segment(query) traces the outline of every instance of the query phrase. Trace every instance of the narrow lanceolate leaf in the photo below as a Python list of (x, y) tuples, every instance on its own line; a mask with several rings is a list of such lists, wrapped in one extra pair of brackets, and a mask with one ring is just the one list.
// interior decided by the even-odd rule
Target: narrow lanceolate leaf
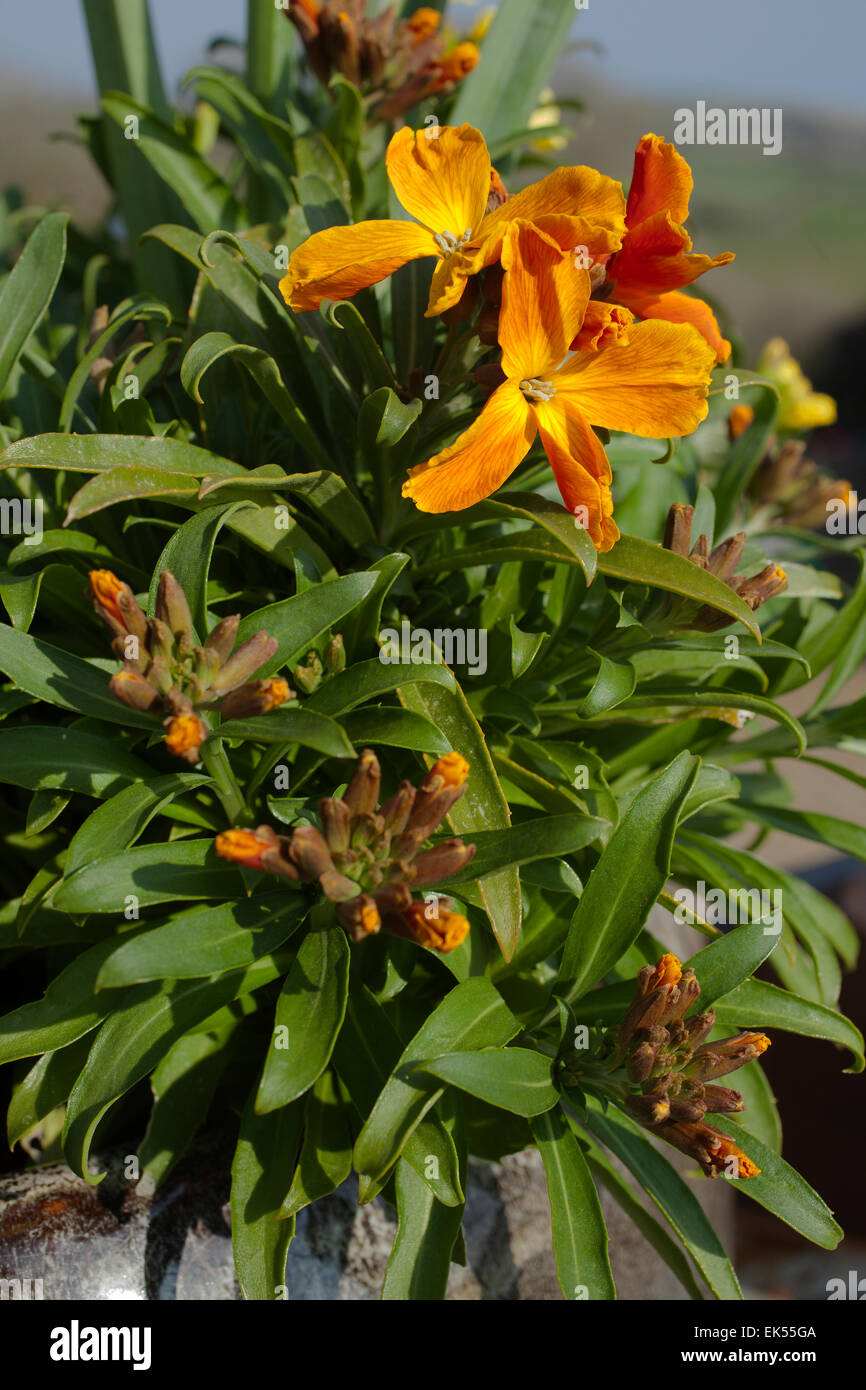
[(56, 726), (29, 725), (21, 728), (8, 728), (0, 732), (0, 781), (35, 790), (54, 788), (96, 797), (104, 797), (120, 791), (125, 784), (145, 779), (151, 771), (148, 765), (124, 750), (95, 735)]
[(401, 1055), (362, 1129), (355, 1146), (354, 1164), (359, 1173), (374, 1179), (387, 1172), (400, 1155), (413, 1131), (442, 1093), (442, 1088), (415, 1075), (415, 1068), (431, 1056), (440, 1056), (447, 1052), (490, 1046), (502, 1047), (519, 1031), (520, 1026), (494, 987), (485, 979), (477, 977), (460, 984), (452, 990), (431, 1014)]
[(736, 809), (751, 820), (757, 820), (770, 827), (826, 845), (866, 861), (866, 830), (861, 826), (834, 816), (814, 811), (805, 811), (784, 807), (742, 801)]
[(850, 1050), (854, 1059), (850, 1072), (864, 1071), (864, 1046), (862, 1034), (849, 1019), (836, 1011), (767, 982), (756, 980), (746, 980), (734, 990), (718, 999), (714, 1005), (717, 1022), (742, 1027), (776, 1028), (811, 1037), (821, 1038)]
[(284, 665), (299, 660), (320, 635), (337, 624), (358, 606), (375, 587), (377, 578), (375, 573), (363, 572), (345, 576), (307, 589), (303, 593), (259, 609), (245, 617), (239, 626), (237, 639), (238, 645), (263, 628), (280, 643), (276, 655), (257, 675), (264, 676), (272, 674)]
[(712, 1116), (713, 1125), (729, 1136), (762, 1170), (757, 1177), (735, 1180), (737, 1189), (763, 1206), (810, 1241), (826, 1249), (835, 1249), (844, 1234), (829, 1208), (805, 1180), (776, 1152), (727, 1116)]
[[(507, 800), (500, 784), (482, 731), (459, 685), (453, 693), (438, 686), (405, 685), (398, 693), (405, 707), (426, 717), (444, 734), (452, 749), (462, 754), (470, 765), (470, 775), (464, 794), (454, 807), (449, 818), (458, 835), (475, 830), (502, 830), (510, 825), (510, 812)], [(518, 869), (512, 865), (488, 876), (479, 886), (484, 907), (505, 959), (510, 959), (516, 947), (520, 929), (522, 908)]]
[(461, 1227), (463, 1206), (443, 1206), (405, 1159), (399, 1159), (395, 1179), (398, 1225), (382, 1288), (382, 1299), (387, 1300), (439, 1300), (444, 1299), (454, 1244)]
[(212, 838), (136, 846), (122, 853), (100, 858), (82, 867), (65, 881), (55, 895), (55, 905), (62, 911), (72, 913), (123, 913), (128, 895), (133, 895), (138, 906), (191, 898), (217, 899), (237, 897), (240, 882), (237, 868), (215, 855)]
[(417, 1073), (434, 1077), (501, 1108), (525, 1117), (541, 1115), (557, 1103), (559, 1096), (552, 1083), (550, 1059), (530, 1049), (508, 1047), (456, 1052), (426, 1060), (416, 1069)]
[(31, 334), (39, 323), (51, 300), (65, 261), (68, 213), (54, 212), (46, 215), (35, 228), (0, 292), (0, 397), (5, 389), (10, 374)]
[(345, 758), (354, 756), (355, 749), (344, 731), (336, 721), (306, 708), (276, 710), (266, 715), (228, 720), (219, 727), (219, 737), (285, 745), (296, 744), (308, 747), (328, 757)]
[(275, 957), (264, 957), (247, 970), (229, 973), (215, 979), (168, 981), (159, 988), (152, 984), (141, 985), (128, 993), (103, 1025), (93, 1045), (86, 1064), (70, 1096), (63, 1139), (65, 1155), (73, 1171), (90, 1182), (99, 1182), (104, 1175), (89, 1175), (88, 1166), (90, 1148), (97, 1125), (110, 1106), (160, 1063), (170, 1048), (182, 1035), (237, 998), (278, 978), (284, 964)]
[(600, 837), (607, 829), (607, 822), (595, 817), (574, 814), (542, 817), (498, 830), (464, 831), (464, 840), (476, 845), (476, 852), (470, 863), (447, 880), (450, 885), (482, 879), (508, 865), (519, 866), (576, 852)]
[(759, 640), (761, 635), (759, 626), (751, 609), (734, 592), (708, 571), (704, 570), (684, 557), (638, 537), (623, 535), (608, 553), (598, 556), (598, 569), (605, 575), (639, 584), (647, 584), (711, 606), (739, 621)]
[(332, 1071), (328, 1069), (321, 1074), (307, 1095), (304, 1106), (304, 1135), (291, 1187), (280, 1209), (281, 1219), (292, 1217), (306, 1206), (333, 1191), (349, 1176), (351, 1169), (352, 1140), (349, 1122), (349, 1108), (342, 1098), (338, 1083)]
[(637, 936), (668, 877), (672, 844), (680, 812), (697, 774), (699, 759), (684, 752), (650, 781), (635, 798), (607, 845), (590, 876), (573, 918), (565, 944), (556, 993), (569, 1004), (597, 983), (610, 969)]
[(298, 928), (309, 910), (309, 903), (301, 893), (277, 892), (257, 894), (254, 898), (186, 912), (166, 923), (147, 928), (131, 939), (121, 939), (100, 970), (97, 987), (101, 989), (162, 979), (199, 978), (245, 967), (282, 946)]
[(22, 690), (50, 704), (112, 722), (155, 731), (160, 727), (157, 719), (153, 716), (129, 709), (114, 698), (109, 691), (107, 674), (78, 657), (28, 634), (4, 625), (0, 627), (0, 670)]
[(0, 469), (9, 467), (46, 468), (96, 474), (123, 467), (153, 468), (200, 478), (214, 474), (231, 474), (243, 476), (245, 471), (240, 465), (200, 447), (170, 438), (116, 434), (71, 435), (54, 433), (22, 438), (9, 446), (0, 455)]
[(593, 581), (597, 564), (597, 553), (586, 531), (576, 523), (575, 518), (559, 503), (536, 494), (504, 492), (500, 494), (495, 500), (482, 504), (482, 513), (525, 518), (532, 521), (555, 537), (562, 547), (577, 559), (589, 584)]
[(121, 852), (131, 846), (161, 809), (176, 797), (207, 783), (210, 779), (204, 775), (190, 772), (164, 775), (144, 783), (136, 783), (107, 800), (88, 816), (71, 840), (64, 865), (64, 876), (68, 877), (94, 859)]
[(148, 1175), (156, 1185), (162, 1182), (183, 1154), (206, 1118), (217, 1085), (229, 1059), (229, 1044), (240, 1020), (226, 1014), (206, 1032), (197, 1032), (181, 1038), (171, 1047), (152, 1075), (151, 1084), (154, 1100), (146, 1132), (137, 1152), (142, 1172)]
[(721, 996), (727, 994), (747, 979), (771, 953), (779, 942), (781, 926), (777, 929), (771, 923), (747, 922), (707, 945), (684, 963), (695, 971), (702, 992), (692, 1011), (705, 1011)]
[(644, 1131), (625, 1116), (610, 1107), (605, 1115), (596, 1101), (591, 1101), (582, 1122), (630, 1171), (660, 1209), (681, 1240), (716, 1298), (739, 1300), (742, 1296), (735, 1272), (713, 1228), (691, 1189), (668, 1160), (659, 1152)]
[(203, 644), (208, 634), (207, 607), (207, 581), (214, 549), (219, 532), (234, 510), (232, 505), (214, 505), (193, 516), (174, 531), (156, 563), (151, 581), (148, 599), (148, 616), (154, 617), (160, 577), (164, 571), (169, 570), (186, 595), (199, 639)]
[(290, 1187), (301, 1136), (303, 1106), (300, 1101), (264, 1116), (255, 1113), (252, 1091), (241, 1119), (240, 1132), (232, 1166), (231, 1206), (232, 1210), (232, 1241), (235, 1266), (245, 1300), (286, 1300), (286, 1257), (294, 1232), (294, 1219), (280, 1220), (279, 1209)]
[(75, 1043), (43, 1054), (15, 1087), (7, 1114), (7, 1137), (10, 1149), (29, 1131), (57, 1107), (64, 1104), (86, 1060), (91, 1041), (86, 1035)]
[(628, 662), (619, 662), (602, 655), (599, 659), (599, 668), (593, 685), (580, 707), (578, 712), (582, 718), (592, 718), (602, 714), (630, 697), (634, 690), (637, 678), (634, 667)]
[(53, 978), (42, 999), (25, 1004), (0, 1018), (0, 1064), (64, 1048), (92, 1030), (114, 1009), (118, 1007), (121, 997), (116, 993), (95, 993), (97, 976), (114, 943), (104, 940), (83, 951)]
[(557, 1276), (565, 1300), (616, 1299), (616, 1292), (608, 1258), (608, 1234), (597, 1192), (585, 1158), (577, 1140), (559, 1109), (552, 1109), (532, 1119), (532, 1131), (543, 1161), (546, 1173)]
[(329, 914), (324, 921), (315, 921), (301, 943), (277, 1001), (274, 1026), (255, 1103), (256, 1113), (265, 1114), (287, 1104), (307, 1091), (327, 1066), (344, 1019), (348, 995), (349, 967), (349, 949), (345, 931)]

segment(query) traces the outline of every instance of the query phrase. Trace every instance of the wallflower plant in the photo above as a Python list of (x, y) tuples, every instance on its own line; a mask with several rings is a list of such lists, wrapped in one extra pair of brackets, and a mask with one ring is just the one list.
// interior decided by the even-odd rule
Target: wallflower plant
[[(854, 539), (816, 529), (815, 497), (836, 485), (803, 469), (809, 386), (787, 368), (779, 417), (780, 351), (750, 371), (728, 326), (688, 287), (732, 257), (694, 252), (685, 229), (692, 177), (682, 154), (655, 133), (640, 138), (630, 190), (591, 166), (563, 164), (529, 181), (515, 154), (538, 137), (532, 113), (574, 14), (561, 4), (540, 39), (524, 0), (502, 0), (487, 34), (446, 35), (436, 9), (372, 18), (363, 4), (298, 3), (251, 6), (245, 78), (213, 65), (192, 70), (195, 114), (171, 108), (150, 58), (133, 82), (120, 41), (99, 33), (101, 109), (79, 131), (123, 213), (89, 234), (35, 208), (0, 221), (9, 271), (0, 291), (0, 478), (8, 504), (39, 504), (40, 536), (2, 537), (0, 743), (4, 856), (0, 948), (15, 963), (0, 1040), (11, 1088), (7, 1135), (97, 1183), (103, 1149), (122, 1141), (157, 1188), (203, 1129), (229, 1127), (235, 1147), (229, 1182), (235, 1264), (244, 1297), (270, 1301), (290, 1290), (296, 1217), (351, 1178), (362, 1204), (380, 1198), (397, 1214), (383, 1298), (441, 1298), (458, 1259), (469, 1165), (535, 1147), (547, 1171), (552, 1243), (563, 1297), (615, 1298), (599, 1187), (632, 1215), (692, 1298), (740, 1298), (736, 1270), (695, 1197), (706, 1175), (722, 1179), (824, 1248), (842, 1235), (826, 1203), (785, 1160), (775, 1103), (759, 1061), (770, 1033), (798, 1032), (863, 1069), (863, 1039), (837, 1006), (843, 971), (856, 965), (857, 936), (838, 906), (758, 848), (772, 828), (866, 855), (863, 827), (796, 800), (784, 772), (800, 756), (859, 783), (864, 699), (846, 702), (842, 689), (866, 651), (866, 582)], [(782, 893), (775, 917), (688, 915), (701, 946), (672, 955), (672, 914), (701, 884), (730, 897)], [(380, 631), (483, 636), (484, 661), (415, 660), (411, 647), (380, 662)], [(193, 1104), (171, 1103), (206, 1054)], [(821, 677), (799, 719), (784, 698)], [(623, 163), (639, 132), (622, 131)]]

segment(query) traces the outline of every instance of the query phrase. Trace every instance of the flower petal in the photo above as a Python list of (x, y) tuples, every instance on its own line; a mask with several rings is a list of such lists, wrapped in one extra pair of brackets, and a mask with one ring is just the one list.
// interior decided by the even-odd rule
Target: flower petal
[(609, 461), (601, 444), (582, 412), (565, 396), (558, 393), (551, 401), (539, 403), (533, 407), (541, 438), (565, 505), (575, 516), (576, 523), (587, 530), (596, 548), (602, 552), (609, 550), (621, 534), (613, 520), (613, 502), (610, 489), (612, 475)]
[(324, 299), (344, 300), (385, 278), (405, 263), (419, 258), (439, 255), (438, 247), (429, 230), (412, 222), (396, 220), (377, 220), (326, 229), (311, 236), (292, 255), (287, 272), (279, 286), (284, 299), (296, 311), (314, 310)]
[(671, 292), (654, 297), (630, 296), (628, 307), (642, 319), (660, 319), (675, 323), (689, 323), (694, 325), (713, 349), (718, 363), (726, 361), (731, 351), (731, 343), (723, 337), (714, 313), (706, 302), (693, 296), (678, 292)]
[(715, 257), (697, 254), (689, 255), (691, 241), (686, 230), (665, 211), (659, 211), (628, 232), (621, 248), (608, 265), (608, 275), (616, 284), (615, 297), (622, 297), (617, 293), (655, 295), (684, 287), (712, 268), (726, 264), (735, 258), (733, 253), (723, 253)]
[(536, 434), (536, 426), (529, 406), (515, 383), (507, 382), (494, 392), (476, 420), (451, 446), (412, 470), (403, 487), (403, 495), (412, 499), (421, 511), (438, 513), (465, 509), (490, 496), (511, 474), (529, 450)]
[(629, 229), (660, 211), (668, 211), (675, 222), (683, 223), (687, 220), (693, 180), (689, 165), (672, 144), (663, 140), (660, 136), (650, 133), (640, 140), (636, 149), (633, 175), (628, 197), (626, 217)]
[(620, 183), (586, 166), (562, 167), (509, 198), (485, 219), (483, 231), (488, 237), (516, 218), (535, 221), (548, 214), (561, 214), (578, 218), (617, 234), (621, 238), (625, 231), (625, 200)]
[(572, 350), (584, 351), (594, 350), (617, 343), (626, 344), (629, 339), (629, 331), (633, 323), (633, 315), (629, 309), (617, 304), (590, 299), (586, 307), (585, 315), (579, 332), (571, 345)]
[[(465, 124), (458, 127), (435, 127), (416, 132), (405, 126), (391, 138), (386, 155), (387, 171), (394, 190), (404, 208), (433, 232), (440, 233), (448, 232), (458, 239), (468, 232), (477, 232), (483, 219), (490, 187), (490, 158), (482, 135), (472, 126)], [(437, 138), (430, 138), (434, 130)]]
[(650, 438), (678, 437), (692, 432), (706, 415), (710, 373), (716, 356), (697, 329), (687, 324), (674, 324), (656, 320), (637, 325), (631, 330), (629, 344), (604, 347), (597, 351), (577, 353), (552, 379), (558, 394), (567, 395), (593, 424)]
[(498, 335), (503, 350), (502, 368), (507, 378), (519, 379), (549, 376), (562, 361), (583, 319), (590, 293), (589, 271), (576, 267), (573, 253), (562, 251), (529, 222), (517, 221), (508, 226), (502, 248), (502, 263), (505, 270)]

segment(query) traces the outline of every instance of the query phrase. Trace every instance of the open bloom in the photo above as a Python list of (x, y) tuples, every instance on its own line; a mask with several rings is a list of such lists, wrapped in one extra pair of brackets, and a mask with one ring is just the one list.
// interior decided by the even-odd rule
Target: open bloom
[(624, 229), (624, 200), (620, 184), (586, 167), (561, 168), (487, 212), (490, 193), (501, 185), (492, 176), (490, 157), (482, 135), (470, 125), (413, 131), (405, 126), (389, 142), (386, 158), (388, 177), (401, 204), (416, 221), (376, 220), (329, 228), (314, 234), (295, 251), (279, 288), (288, 304), (296, 311), (314, 310), (323, 300), (343, 300), (390, 275), (402, 265), (424, 257), (436, 258), (427, 315), (437, 315), (454, 306), (462, 295), (467, 278), (499, 259), (506, 229), (517, 217), (533, 222), (563, 250), (583, 246), (591, 256), (605, 256), (619, 247)]
[(620, 250), (607, 262), (608, 298), (624, 306), (643, 319), (660, 319), (672, 322), (693, 324), (713, 348), (718, 362), (724, 362), (732, 350), (729, 342), (723, 338), (714, 314), (704, 301), (679, 292), (707, 271), (735, 259), (732, 252), (713, 257), (691, 253), (692, 242), (683, 225), (688, 217), (693, 181), (689, 165), (672, 144), (653, 134), (646, 134), (637, 146), (626, 212), (626, 233)]
[(505, 382), (492, 394), (475, 422), (449, 447), (412, 470), (402, 490), (424, 512), (462, 510), (493, 494), (518, 466), (539, 433), (565, 504), (601, 551), (609, 550), (620, 534), (612, 517), (611, 466), (592, 424), (651, 438), (689, 434), (704, 417), (713, 352), (692, 326), (653, 322), (630, 328), (627, 345), (614, 340), (566, 358), (569, 348), (583, 322), (590, 294), (590, 274), (537, 227), (521, 219), (508, 225), (501, 254), (505, 273), (499, 331)]

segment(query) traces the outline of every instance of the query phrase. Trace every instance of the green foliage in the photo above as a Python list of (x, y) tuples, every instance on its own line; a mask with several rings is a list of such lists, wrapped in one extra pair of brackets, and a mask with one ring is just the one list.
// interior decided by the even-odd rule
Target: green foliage
[[(0, 949), (30, 958), (45, 995), (12, 999), (0, 1026), (0, 1061), (36, 1059), (17, 1081), (7, 1121), (13, 1144), (64, 1106), (64, 1154), (83, 1179), (124, 1095), (139, 1123), (142, 1170), (161, 1182), (213, 1110), (240, 1117), (232, 1174), (233, 1250), (245, 1298), (281, 1299), (296, 1214), (356, 1172), (363, 1202), (382, 1192), (398, 1210), (383, 1298), (441, 1298), (460, 1243), (468, 1159), (536, 1144), (547, 1172), (555, 1256), (563, 1297), (615, 1298), (597, 1186), (607, 1188), (694, 1297), (739, 1298), (736, 1275), (689, 1184), (622, 1107), (564, 1085), (563, 1060), (575, 1026), (618, 1023), (633, 996), (635, 973), (664, 950), (646, 927), (653, 906), (673, 910), (672, 883), (783, 892), (782, 932), (694, 920), (710, 943), (689, 961), (720, 1025), (789, 1030), (848, 1050), (862, 1071), (863, 1039), (837, 1007), (843, 968), (854, 968), (857, 940), (844, 915), (816, 890), (726, 842), (732, 832), (780, 830), (866, 858), (864, 827), (794, 802), (782, 767), (798, 755), (863, 786), (866, 778), (832, 756), (862, 757), (863, 704), (833, 704), (864, 653), (865, 571), (840, 547), (837, 580), (812, 532), (791, 526), (769, 535), (747, 492), (776, 423), (776, 396), (757, 383), (752, 425), (728, 445), (721, 394), (693, 438), (665, 444), (614, 434), (609, 446), (622, 539), (601, 556), (562, 506), (538, 452), (491, 499), (459, 514), (424, 516), (400, 498), (401, 480), (475, 417), (461, 359), (441, 323), (424, 319), (429, 260), (328, 311), (292, 315), (277, 289), (289, 254), (314, 230), (390, 211), (381, 181), (382, 137), (345, 79), (317, 90), (280, 12), (251, 0), (246, 81), (213, 66), (193, 69), (188, 85), (210, 110), (233, 157), (217, 161), (198, 123), (165, 100), (144, 0), (85, 0), (103, 106), (87, 142), (110, 181), (130, 239), (68, 237), (65, 213), (41, 216), (0, 289), (0, 489), (5, 503), (38, 502), (45, 522), (38, 544), (3, 536), (0, 719), (4, 909)], [(449, 827), (477, 849), (473, 861), (432, 888), (453, 893), (472, 923), (468, 939), (447, 957), (391, 935), (353, 944), (309, 886), (251, 873), (215, 855), (213, 836), (233, 825), (319, 825), (319, 801), (345, 785), (364, 746), (378, 750), (387, 795), (454, 749), (472, 770)], [(163, 571), (182, 582), (199, 638), (237, 611), (240, 642), (264, 629), (278, 645), (258, 675), (286, 679), (341, 635), (348, 663), (278, 709), (220, 722), (199, 771), (178, 771), (157, 715), (123, 706), (107, 688), (116, 665), (83, 591), (88, 570), (112, 568), (152, 616)], [(570, 23), (569, 8), (502, 0), (477, 71), (436, 111), (483, 127), (493, 153), (515, 153)], [(746, 1123), (719, 1122), (762, 1167), (741, 1189), (814, 1242), (832, 1249), (840, 1234), (822, 1201), (784, 1161), (770, 1086), (748, 1067)], [(659, 544), (668, 503), (690, 500), (715, 544), (744, 522), (750, 574), (772, 557), (790, 571), (791, 586), (756, 614), (722, 579)], [(379, 633), (406, 625), (429, 645), (390, 661)], [(779, 700), (820, 674), (824, 688), (800, 721)], [(484, 661), (443, 648), (455, 633), (484, 635)], [(447, 399), (423, 393), (444, 362), (453, 379)], [(91, 314), (106, 297), (112, 312), (91, 337)], [(694, 625), (709, 608), (725, 633)]]

